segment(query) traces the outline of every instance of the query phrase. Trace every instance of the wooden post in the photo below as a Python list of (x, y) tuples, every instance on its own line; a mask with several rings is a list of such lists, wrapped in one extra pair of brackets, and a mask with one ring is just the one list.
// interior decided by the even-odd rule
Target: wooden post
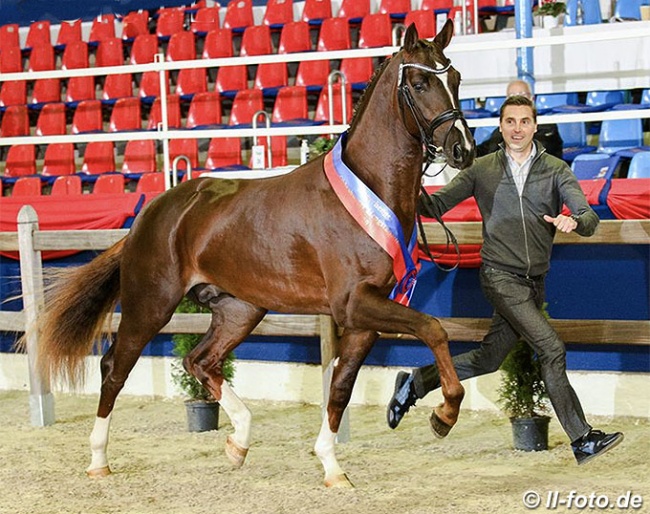
[[(32, 327), (44, 305), (43, 288), (43, 276), (41, 252), (34, 249), (34, 232), (38, 230), (38, 218), (34, 208), (26, 204), (18, 213), (18, 233), (23, 306), (25, 323), (25, 328)], [(54, 399), (50, 389), (49, 378), (41, 376), (36, 367), (36, 363), (38, 351), (38, 334), (34, 331), (27, 331), (26, 336), (26, 346), (28, 355), (30, 386), (30, 418), (32, 426), (46, 426), (51, 425), (55, 422), (54, 405)]]
[[(323, 417), (327, 416), (327, 406), (329, 398), (330, 387), (333, 374), (334, 363), (338, 353), (338, 338), (337, 327), (331, 316), (323, 315), (319, 315), (320, 327), (320, 338), (321, 360), (323, 371)], [(350, 438), (349, 417), (349, 411), (347, 407), (343, 414), (337, 437), (337, 442), (342, 443), (349, 442)]]

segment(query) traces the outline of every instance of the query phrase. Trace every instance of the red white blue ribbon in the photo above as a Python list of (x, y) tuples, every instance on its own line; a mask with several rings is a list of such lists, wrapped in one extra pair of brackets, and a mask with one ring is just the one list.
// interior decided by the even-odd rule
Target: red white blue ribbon
[(342, 159), (343, 148), (346, 141), (347, 133), (343, 133), (334, 147), (325, 157), (324, 168), (326, 175), (335, 192), (347, 210), (372, 239), (376, 241), (393, 259), (393, 272), (398, 282), (388, 297), (404, 306), (409, 304), (417, 278), (417, 233), (415, 221), (410, 241), (407, 246), (401, 225), (393, 211), (346, 166)]

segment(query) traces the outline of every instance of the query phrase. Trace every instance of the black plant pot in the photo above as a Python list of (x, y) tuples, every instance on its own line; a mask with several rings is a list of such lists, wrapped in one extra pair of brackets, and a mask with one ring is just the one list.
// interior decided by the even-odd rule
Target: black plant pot
[(185, 401), (188, 431), (193, 432), (203, 432), (213, 430), (218, 430), (219, 418), (219, 402), (194, 401)]
[(547, 415), (530, 418), (510, 418), (513, 436), (513, 445), (516, 450), (531, 451), (540, 451), (548, 449), (548, 428), (550, 419)]

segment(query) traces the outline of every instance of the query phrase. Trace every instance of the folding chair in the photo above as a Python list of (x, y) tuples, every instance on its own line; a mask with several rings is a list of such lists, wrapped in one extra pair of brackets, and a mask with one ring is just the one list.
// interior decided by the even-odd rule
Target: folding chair
[[(178, 95), (167, 95), (167, 118), (168, 128), (181, 128), (181, 121), (180, 98)], [(147, 130), (157, 130), (159, 124), (162, 124), (162, 113), (161, 98), (159, 97), (154, 100), (152, 105), (147, 124)]]
[(72, 134), (78, 134), (92, 132), (101, 132), (103, 129), (102, 103), (98, 100), (86, 100), (78, 103), (74, 111), (71, 127)]
[(293, 0), (267, 0), (262, 21), (262, 24), (275, 29), (281, 29), (284, 24), (294, 21), (293, 12)]
[(392, 24), (389, 14), (383, 13), (377, 13), (364, 16), (361, 22), (359, 33), (358, 48), (371, 48), (389, 46), (393, 44)]
[(101, 14), (94, 18), (92, 22), (88, 42), (94, 45), (105, 39), (111, 38), (115, 38), (115, 16), (109, 13), (107, 14)]
[(128, 131), (138, 131), (142, 129), (141, 103), (137, 97), (128, 97), (118, 99), (113, 106), (109, 123), (109, 132)]
[(165, 191), (165, 187), (164, 174), (160, 172), (152, 172), (148, 173), (143, 173), (137, 181), (136, 189), (136, 193), (161, 193)]
[(218, 91), (204, 92), (195, 94), (190, 103), (185, 127), (191, 129), (199, 127), (207, 127), (221, 125), (222, 121), (221, 99)]
[(46, 20), (32, 22), (29, 26), (29, 30), (27, 32), (27, 38), (25, 41), (25, 48), (30, 48), (34, 49), (38, 46), (52, 46), (52, 40), (50, 36), (50, 22)]
[(50, 195), (59, 196), (79, 195), (83, 194), (81, 177), (77, 175), (66, 175), (64, 176), (58, 176), (52, 185)]
[(5, 177), (19, 177), (36, 174), (36, 161), (35, 163), (36, 152), (34, 144), (24, 144), (20, 145), (14, 145), (9, 147), (6, 158), (4, 174)]
[(122, 39), (130, 41), (134, 40), (138, 35), (149, 34), (149, 11), (144, 9), (138, 9), (140, 10), (128, 12), (122, 19)]
[(627, 177), (629, 179), (645, 178), (648, 179), (650, 178), (650, 150), (645, 152), (640, 152), (635, 154), (632, 158), (629, 165)]
[(87, 143), (83, 158), (81, 172), (94, 175), (115, 171), (115, 152), (113, 142), (109, 141), (91, 141)]
[(249, 26), (254, 25), (254, 21), (252, 5), (252, 0), (232, 0), (227, 4), (223, 27), (231, 29), (236, 32), (242, 32), (244, 28)]
[(590, 153), (576, 156), (571, 165), (572, 170), (578, 180), (608, 179), (612, 178), (619, 164), (620, 156), (597, 153)]
[(254, 113), (264, 110), (264, 104), (262, 92), (256, 89), (247, 89), (238, 91), (233, 102), (229, 121), (229, 125), (242, 125), (251, 124)]
[(39, 136), (56, 135), (62, 135), (66, 134), (66, 108), (65, 103), (49, 103), (44, 105), (39, 114), (36, 125), (35, 131), (35, 135)]
[(189, 31), (182, 31), (173, 34), (170, 36), (165, 59), (167, 61), (173, 61), (192, 60), (196, 59), (196, 45), (194, 32)]
[(206, 157), (205, 167), (209, 169), (213, 169), (231, 166), (242, 166), (241, 143), (240, 138), (234, 137), (230, 138), (214, 138), (210, 141)]
[(30, 133), (30, 126), (27, 106), (24, 104), (19, 105), (11, 105), (6, 108), (2, 116), (2, 121), (0, 125), (0, 137), (9, 137), (28, 136)]
[(168, 8), (162, 8), (158, 10), (158, 14), (156, 26), (156, 34), (161, 41), (168, 40), (172, 35), (184, 31), (184, 11), (175, 7), (170, 7)]
[(198, 9), (195, 16), (190, 25), (190, 30), (197, 35), (204, 36), (212, 30), (218, 30), (220, 26), (219, 6), (215, 6), (213, 7), (203, 7)]
[(41, 196), (42, 192), (42, 183), (40, 177), (20, 177), (15, 183), (12, 189), (12, 196), (17, 197), (37, 196)]
[(301, 17), (302, 21), (312, 24), (319, 24), (325, 19), (332, 17), (332, 9), (330, 0), (305, 0), (303, 10)]
[(123, 159), (122, 173), (145, 173), (157, 171), (156, 158), (156, 142), (153, 140), (131, 140), (126, 143)]
[(112, 173), (106, 173), (98, 176), (95, 182), (92, 190), (92, 194), (121, 194), (125, 193), (125, 178), (122, 174)]
[(76, 170), (75, 159), (75, 151), (73, 143), (50, 143), (45, 150), (43, 167), (41, 172), (43, 176), (49, 176), (70, 175), (74, 174)]

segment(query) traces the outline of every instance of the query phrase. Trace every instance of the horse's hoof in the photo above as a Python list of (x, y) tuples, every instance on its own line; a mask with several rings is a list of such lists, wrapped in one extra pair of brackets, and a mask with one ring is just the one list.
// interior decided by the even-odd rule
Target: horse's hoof
[(330, 478), (326, 478), (324, 483), (326, 487), (331, 488), (354, 488), (353, 484), (351, 483), (346, 474), (340, 474), (342, 475), (337, 475)]
[(441, 439), (445, 438), (448, 435), (452, 428), (452, 426), (443, 421), (436, 413), (435, 408), (430, 417), (430, 425), (434, 435), (436, 438)]
[(86, 472), (88, 477), (93, 478), (102, 478), (110, 475), (111, 471), (109, 467), (108, 466), (104, 466), (104, 467), (93, 469), (88, 469)]
[(225, 452), (228, 458), (235, 468), (240, 468), (244, 464), (248, 451), (248, 449), (240, 446), (229, 436), (228, 436), (226, 441)]

